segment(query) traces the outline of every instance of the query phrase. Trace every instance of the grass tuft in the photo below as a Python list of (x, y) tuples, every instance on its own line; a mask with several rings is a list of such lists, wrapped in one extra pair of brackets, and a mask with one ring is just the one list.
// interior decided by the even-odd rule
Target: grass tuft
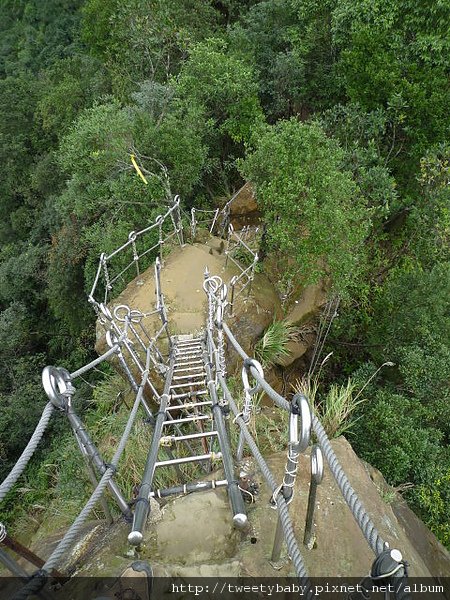
[(272, 366), (285, 357), (289, 355), (287, 348), (287, 344), (297, 338), (298, 334), (298, 328), (285, 321), (274, 321), (266, 330), (263, 336), (255, 345), (255, 353), (256, 357), (261, 363), (264, 368)]
[(296, 392), (301, 393), (308, 398), (315, 412), (319, 418), (326, 432), (330, 438), (335, 438), (349, 431), (357, 419), (353, 418), (353, 414), (358, 405), (365, 401), (364, 399), (357, 400), (359, 394), (354, 395), (356, 385), (350, 377), (345, 384), (332, 384), (328, 392), (320, 400), (319, 398), (317, 377), (310, 379), (302, 379), (297, 381), (294, 387)]

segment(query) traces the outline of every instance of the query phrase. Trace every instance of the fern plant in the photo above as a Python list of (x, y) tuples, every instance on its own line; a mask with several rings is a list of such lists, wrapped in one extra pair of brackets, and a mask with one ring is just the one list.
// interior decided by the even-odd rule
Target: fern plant
[(255, 355), (264, 368), (272, 366), (285, 357), (289, 355), (287, 345), (290, 341), (294, 341), (297, 337), (299, 329), (286, 321), (273, 321), (266, 330), (263, 336), (255, 345)]

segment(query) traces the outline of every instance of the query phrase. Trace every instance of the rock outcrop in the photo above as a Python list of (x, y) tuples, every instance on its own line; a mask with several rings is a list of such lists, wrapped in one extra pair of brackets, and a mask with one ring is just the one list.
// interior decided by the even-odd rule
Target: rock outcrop
[[(249, 505), (250, 530), (244, 535), (233, 529), (230, 510), (224, 489), (176, 497), (164, 503), (161, 509), (157, 502), (152, 500), (151, 520), (148, 524), (143, 551), (141, 557), (151, 562), (156, 576), (194, 577), (217, 576), (244, 576), (273, 577), (294, 575), (291, 563), (284, 552), (277, 570), (269, 563), (278, 513), (269, 506), (270, 492), (257, 471), (255, 477), (260, 486), (255, 504)], [(342, 436), (331, 443), (349, 479), (382, 536), (393, 548), (398, 548), (409, 563), (411, 576), (441, 578), (450, 573), (450, 555), (415, 515), (405, 507), (402, 499), (391, 494), (388, 504), (380, 493), (381, 486), (388, 488), (386, 482), (357, 457), (348, 442)], [(314, 527), (316, 540), (313, 549), (301, 548), (309, 574), (314, 577), (352, 577), (361, 578), (367, 574), (374, 557), (353, 517), (341, 495), (331, 474), (325, 465), (324, 479), (318, 488)], [(86, 528), (72, 556), (65, 563), (75, 565), (79, 576), (118, 576), (131, 560), (126, 539), (130, 527), (121, 521), (110, 527), (95, 522)], [(301, 455), (294, 497), (290, 510), (297, 539), (302, 542), (309, 485), (309, 455)], [(268, 457), (267, 461), (279, 482), (283, 478), (286, 456), (284, 451)], [(45, 557), (53, 548), (54, 538), (46, 542), (41, 539), (37, 549)]]

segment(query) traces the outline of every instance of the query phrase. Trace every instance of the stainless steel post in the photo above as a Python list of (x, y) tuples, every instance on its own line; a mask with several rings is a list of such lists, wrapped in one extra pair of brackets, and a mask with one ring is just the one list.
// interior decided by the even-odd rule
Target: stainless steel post
[[(289, 427), (289, 441), (287, 461), (285, 469), (285, 473), (282, 484), (274, 494), (273, 501), (275, 501), (275, 494), (282, 493), (288, 505), (293, 499), (294, 488), (298, 466), (298, 457), (309, 445), (312, 422), (312, 416), (308, 401), (303, 395), (296, 394), (292, 400)], [(282, 546), (284, 537), (280, 518), (278, 518), (271, 559), (271, 562), (276, 564), (280, 559)], [(301, 420), (300, 429), (298, 421), (299, 415)]]
[(323, 478), (323, 458), (321, 448), (317, 445), (313, 445), (311, 452), (311, 477), (308, 501), (303, 543), (307, 548), (311, 550), (314, 544), (315, 536), (313, 532), (313, 524), (316, 501), (316, 497), (317, 487), (321, 482)]
[(149, 451), (143, 476), (138, 498), (136, 502), (132, 530), (128, 536), (128, 540), (133, 546), (138, 546), (142, 543), (143, 537), (143, 532), (150, 509), (150, 503), (149, 501), (157, 457), (160, 445), (160, 440), (164, 422), (166, 418), (166, 410), (170, 397), (169, 393), (171, 384), (175, 360), (175, 355), (172, 351), (169, 363), (169, 369), (166, 376), (164, 391), (160, 398), (160, 406), (155, 423), (152, 441)]
[[(215, 382), (213, 378), (207, 349), (205, 347), (204, 354), (205, 371), (207, 375), (208, 383), (207, 383), (212, 403), (212, 409), (214, 417), (215, 427), (218, 433), (219, 444), (222, 454), (222, 459), (226, 478), (228, 482), (228, 491), (229, 499), (233, 514), (233, 522), (236, 527), (243, 530), (247, 525), (248, 521), (242, 496), (235, 475), (231, 449), (228, 437), (227, 437), (222, 408), (219, 404)], [(210, 330), (207, 335), (211, 336)]]
[[(69, 405), (66, 412), (68, 419), (76, 437), (78, 438), (83, 445), (93, 465), (98, 469), (99, 473), (103, 475), (107, 469), (107, 467), (95, 445), (84, 427), (83, 423), (76, 413), (71, 405)], [(126, 519), (131, 521), (132, 515), (131, 510), (116, 483), (111, 479), (108, 483), (108, 487), (119, 508)]]
[[(82, 442), (77, 433), (74, 433), (81, 452), (85, 460), (86, 468), (88, 475), (89, 479), (90, 479), (94, 489), (96, 489), (98, 485), (98, 481), (89, 456)], [(106, 521), (107, 521), (109, 525), (113, 523), (113, 519), (107, 503), (106, 499), (103, 494), (100, 500), (100, 504), (105, 516)]]

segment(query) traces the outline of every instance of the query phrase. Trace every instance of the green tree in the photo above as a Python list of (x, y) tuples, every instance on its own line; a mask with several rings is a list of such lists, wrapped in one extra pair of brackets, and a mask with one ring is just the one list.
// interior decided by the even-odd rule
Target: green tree
[(247, 58), (250, 63), (255, 65), (258, 76), (260, 97), (266, 112), (270, 117), (290, 116), (299, 113), (306, 116), (311, 110), (317, 110), (328, 106), (340, 98), (339, 80), (335, 69), (336, 55), (332, 45), (331, 12), (335, 4), (334, 0), (317, 3), (311, 1), (287, 0), (265, 0), (254, 5), (235, 26), (230, 34), (233, 42)]
[(400, 124), (397, 134), (407, 149), (406, 155), (397, 161), (397, 170), (408, 184), (414, 186), (414, 179), (411, 175), (417, 167), (419, 159), (429, 144), (442, 142), (448, 137), (449, 121), (447, 108), (450, 101), (448, 79), (450, 40), (448, 33), (448, 23), (450, 16), (450, 6), (446, 2), (428, 3), (417, 3), (404, 0), (393, 2), (378, 0), (374, 2), (345, 0), (336, 4), (332, 17), (333, 41), (339, 53), (339, 69), (347, 96), (353, 101), (359, 102), (368, 109), (374, 109), (379, 106), (390, 107), (398, 113)]
[(370, 215), (349, 172), (342, 167), (343, 153), (336, 142), (327, 138), (323, 130), (316, 124), (303, 124), (294, 119), (266, 128), (255, 142), (255, 149), (249, 152), (242, 164), (242, 172), (253, 183), (267, 230), (268, 245), (284, 267), (279, 269), (299, 278), (304, 285), (317, 281), (322, 277), (329, 277), (335, 290), (343, 295), (356, 280), (364, 262), (364, 240), (370, 228)]
[(263, 121), (263, 114), (259, 102), (256, 83), (252, 67), (233, 54), (222, 39), (210, 39), (196, 45), (190, 51), (189, 58), (184, 65), (177, 80), (177, 91), (183, 99), (194, 99), (205, 108), (206, 118), (213, 119), (213, 127), (225, 134), (235, 142), (245, 142), (249, 141), (252, 130)]
[(159, 0), (132, 0), (125, 3), (115, 0), (106, 3), (101, 0), (86, 0), (83, 9), (83, 24), (82, 29), (83, 39), (92, 52), (104, 62), (110, 69), (115, 91), (121, 99), (129, 99), (129, 94), (136, 88), (136, 82), (150, 79), (164, 83), (172, 73), (177, 72), (181, 63), (186, 57), (187, 50), (192, 43), (210, 35), (215, 29), (218, 16), (211, 1), (197, 0), (167, 0), (163, 2)]

